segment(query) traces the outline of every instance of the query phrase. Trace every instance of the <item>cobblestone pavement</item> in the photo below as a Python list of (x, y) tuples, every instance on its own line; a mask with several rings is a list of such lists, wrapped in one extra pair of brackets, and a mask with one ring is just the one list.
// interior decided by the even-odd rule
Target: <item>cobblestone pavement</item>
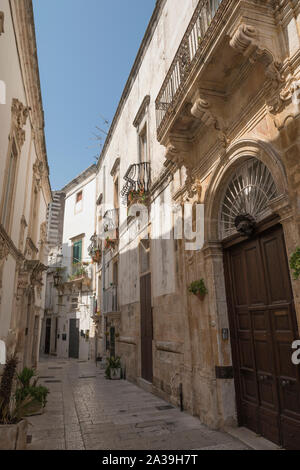
[(30, 417), (29, 435), (32, 441), (28, 446), (28, 450), (192, 450), (244, 450), (248, 449), (244, 444), (225, 433), (210, 430), (201, 424), (199, 420), (171, 406), (163, 400), (126, 381), (110, 381), (105, 379), (103, 370), (91, 363), (82, 363), (75, 361), (43, 360), (39, 366), (40, 383), (51, 389), (44, 415)]

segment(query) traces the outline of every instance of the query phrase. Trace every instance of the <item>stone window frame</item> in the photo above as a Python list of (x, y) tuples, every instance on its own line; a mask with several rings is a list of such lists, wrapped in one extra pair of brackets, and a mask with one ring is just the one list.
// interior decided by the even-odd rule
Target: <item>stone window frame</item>
[(5, 200), (6, 198), (9, 171), (11, 158), (14, 145), (16, 150), (16, 164), (14, 169), (13, 186), (12, 193), (8, 203), (9, 220), (5, 230), (9, 236), (11, 233), (13, 221), (13, 217), (17, 187), (18, 187), (17, 182), (19, 171), (19, 167), (22, 149), (25, 141), (25, 130), (23, 129), (26, 125), (27, 119), (29, 115), (29, 108), (25, 106), (17, 99), (13, 97), (11, 107), (11, 130), (8, 138), (9, 142), (6, 158), (4, 177), (3, 181), (5, 182), (1, 191), (0, 212), (0, 223), (2, 224)]
[[(137, 129), (137, 149), (138, 159), (139, 163), (146, 162), (151, 162), (150, 145), (149, 134), (150, 136), (150, 126), (149, 107), (151, 99), (150, 95), (146, 95), (143, 101), (133, 122), (133, 126)], [(144, 134), (146, 135), (146, 159), (141, 160), (141, 141)]]
[[(6, 161), (4, 176), (4, 182), (2, 191), (1, 206), (1, 215), (0, 220), (3, 227), (10, 236), (12, 227), (13, 217), (12, 217), (14, 210), (16, 191), (16, 183), (18, 172), (20, 157), (20, 149), (18, 148), (16, 140), (14, 136), (10, 136), (9, 141), (10, 139)], [(12, 173), (10, 176), (11, 163), (14, 159)]]

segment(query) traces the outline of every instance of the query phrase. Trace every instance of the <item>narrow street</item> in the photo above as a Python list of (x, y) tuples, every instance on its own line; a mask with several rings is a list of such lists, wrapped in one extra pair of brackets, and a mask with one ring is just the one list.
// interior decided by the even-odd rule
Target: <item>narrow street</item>
[(104, 370), (92, 363), (74, 361), (42, 360), (38, 371), (41, 383), (50, 389), (45, 414), (30, 418), (28, 450), (169, 450), (248, 450), (247, 446), (225, 433), (212, 431), (201, 424), (198, 419), (181, 412), (164, 401), (126, 381), (109, 381), (105, 379)]

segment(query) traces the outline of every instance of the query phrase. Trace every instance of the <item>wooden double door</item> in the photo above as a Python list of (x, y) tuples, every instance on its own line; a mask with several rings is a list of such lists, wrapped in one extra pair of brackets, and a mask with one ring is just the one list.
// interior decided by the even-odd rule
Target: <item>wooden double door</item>
[(292, 344), (299, 336), (289, 273), (288, 264), (282, 227), (277, 225), (248, 240), (225, 250), (225, 267), (231, 329), (231, 333), (239, 425), (244, 426), (287, 449), (300, 450), (300, 367), (292, 364)]
[(153, 324), (152, 311), (151, 288), (151, 273), (145, 275), (140, 278), (140, 288), (141, 310), (141, 374), (143, 379), (151, 383), (152, 383), (153, 379), (153, 352), (152, 348), (153, 336)]

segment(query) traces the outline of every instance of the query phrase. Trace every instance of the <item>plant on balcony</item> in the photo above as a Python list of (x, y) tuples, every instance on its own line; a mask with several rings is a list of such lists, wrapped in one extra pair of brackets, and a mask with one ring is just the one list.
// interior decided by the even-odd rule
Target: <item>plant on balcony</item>
[(191, 283), (188, 290), (189, 290), (189, 292), (195, 295), (201, 300), (203, 300), (208, 291), (205, 285), (204, 279), (200, 279)]
[(115, 240), (110, 239), (112, 238), (107, 237), (105, 241), (105, 249), (113, 249), (115, 248), (115, 244), (116, 244)]
[(105, 375), (107, 379), (114, 380), (120, 380), (121, 376), (121, 358), (119, 357), (115, 357), (111, 356), (113, 357), (107, 358), (107, 366), (105, 371)]
[[(75, 279), (81, 278), (87, 276), (87, 272), (86, 268), (82, 265), (76, 269), (73, 275), (69, 276), (69, 280), (72, 281), (77, 280)], [(72, 265), (75, 267), (78, 265)]]
[(25, 367), (21, 373), (17, 375), (18, 382), (19, 386), (17, 389), (15, 394), (16, 402), (19, 403), (23, 401), (29, 396), (32, 400), (32, 401), (27, 411), (26, 416), (30, 416), (34, 414), (40, 414), (45, 407), (47, 402), (47, 396), (49, 393), (49, 389), (45, 387), (37, 385), (38, 380), (37, 376), (32, 382), (32, 380), (36, 375), (34, 369), (30, 369)]
[(142, 204), (147, 205), (149, 200), (149, 195), (145, 190), (144, 188), (138, 188), (140, 189), (136, 190), (131, 189), (128, 194), (128, 201), (129, 205), (136, 204)]
[(32, 397), (26, 397), (24, 400), (16, 401), (12, 393), (15, 376), (18, 362), (16, 356), (13, 356), (6, 361), (0, 387), (0, 450), (25, 450), (26, 448), (27, 433), (28, 423), (24, 418), (32, 401)]
[(298, 280), (300, 276), (300, 247), (298, 247), (294, 253), (292, 255), (290, 259), (290, 266), (294, 276), (294, 280)]
[(101, 262), (102, 256), (101, 251), (102, 250), (99, 249), (95, 250), (92, 256), (92, 259), (93, 263), (99, 264)]

